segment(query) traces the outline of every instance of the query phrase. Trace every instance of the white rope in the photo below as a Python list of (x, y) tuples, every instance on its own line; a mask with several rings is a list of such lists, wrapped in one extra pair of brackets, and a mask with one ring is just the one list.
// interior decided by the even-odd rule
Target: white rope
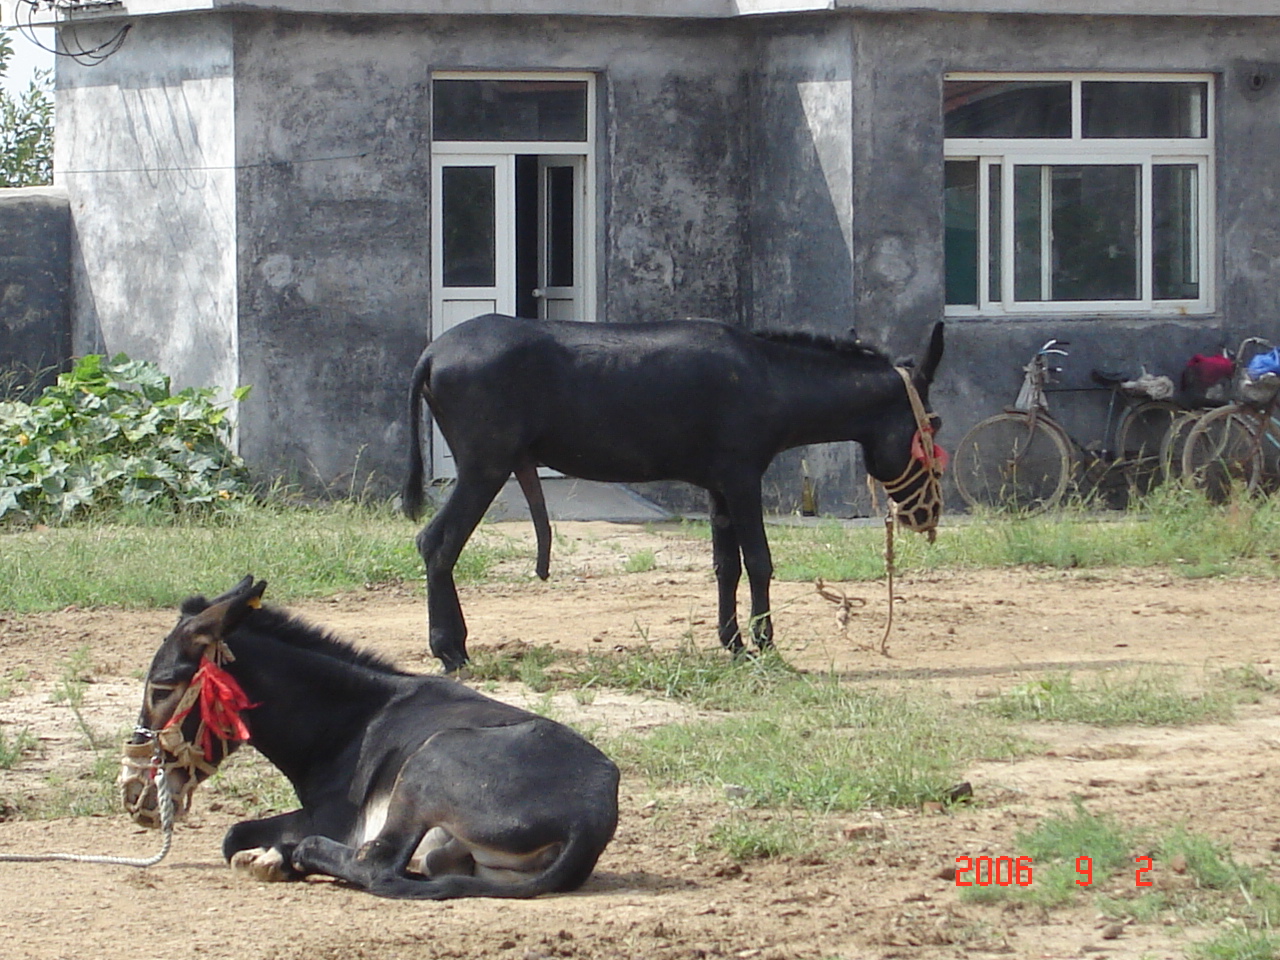
[(127, 866), (143, 868), (154, 866), (164, 859), (171, 850), (174, 819), (174, 805), (167, 783), (165, 768), (161, 761), (160, 752), (158, 746), (153, 764), (155, 771), (155, 782), (163, 837), (161, 849), (155, 855), (145, 858), (134, 858), (58, 853), (30, 855), (16, 854), (0, 854), (0, 862), (20, 862), (25, 863), (48, 862), (67, 862)]

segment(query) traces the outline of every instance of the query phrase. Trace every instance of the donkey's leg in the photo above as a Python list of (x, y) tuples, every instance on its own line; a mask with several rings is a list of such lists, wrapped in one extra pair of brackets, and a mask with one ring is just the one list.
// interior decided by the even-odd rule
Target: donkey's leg
[(710, 491), (711, 525), (713, 556), (713, 567), (716, 575), (718, 599), (718, 630), (721, 643), (735, 655), (740, 654), (744, 648), (737, 617), (736, 595), (742, 568), (738, 536), (724, 496), (716, 491)]
[(459, 465), (458, 477), (454, 488), (446, 502), (417, 538), (417, 546), (426, 566), (428, 601), (429, 640), (432, 653), (441, 661), (448, 673), (464, 666), (468, 659), (465, 647), (467, 632), (453, 577), (453, 571), (462, 549), (510, 474), (493, 471), (478, 474)]
[(298, 841), (315, 830), (306, 809), (299, 809), (291, 812), (257, 820), (243, 821), (230, 828), (224, 837), (222, 848), (223, 855), (235, 872), (261, 882), (271, 882), (301, 879), (301, 874), (294, 870), (291, 861), (293, 848)]
[(771, 618), (770, 590), (773, 568), (770, 550), (764, 528), (760, 478), (756, 476), (740, 479), (726, 486), (725, 499), (747, 574), (751, 597), (750, 634), (757, 647), (763, 650), (773, 645), (773, 630)]

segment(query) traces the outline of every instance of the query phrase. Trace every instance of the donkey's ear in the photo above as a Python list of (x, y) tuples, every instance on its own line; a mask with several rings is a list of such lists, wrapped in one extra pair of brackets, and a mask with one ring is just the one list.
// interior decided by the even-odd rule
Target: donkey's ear
[(180, 623), (179, 628), (182, 632), (184, 645), (194, 652), (221, 641), (239, 625), (251, 611), (261, 607), (261, 597), (267, 586), (266, 580), (255, 583), (249, 575), (236, 588), (223, 595), (200, 612)]
[(920, 365), (920, 376), (928, 383), (932, 383), (943, 356), (944, 344), (944, 323), (940, 321), (933, 326), (923, 360)]

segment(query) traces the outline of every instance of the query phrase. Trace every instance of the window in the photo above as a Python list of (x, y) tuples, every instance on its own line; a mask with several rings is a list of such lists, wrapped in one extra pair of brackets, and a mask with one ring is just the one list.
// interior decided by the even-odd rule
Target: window
[(1212, 139), (1213, 124), (1210, 77), (1050, 76), (984, 76), (950, 74), (944, 82), (946, 303), (949, 316), (1063, 313), (1190, 313), (1210, 310)]
[(438, 141), (526, 141), (531, 142), (587, 140), (587, 81), (549, 79), (434, 79), (433, 84), (433, 138)]

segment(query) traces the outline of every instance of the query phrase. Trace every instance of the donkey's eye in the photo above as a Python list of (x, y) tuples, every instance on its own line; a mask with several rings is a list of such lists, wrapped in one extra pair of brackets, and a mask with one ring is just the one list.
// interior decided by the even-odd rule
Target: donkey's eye
[(154, 683), (149, 686), (147, 693), (149, 705), (153, 708), (157, 707), (170, 697), (177, 688), (177, 685), (157, 684)]

